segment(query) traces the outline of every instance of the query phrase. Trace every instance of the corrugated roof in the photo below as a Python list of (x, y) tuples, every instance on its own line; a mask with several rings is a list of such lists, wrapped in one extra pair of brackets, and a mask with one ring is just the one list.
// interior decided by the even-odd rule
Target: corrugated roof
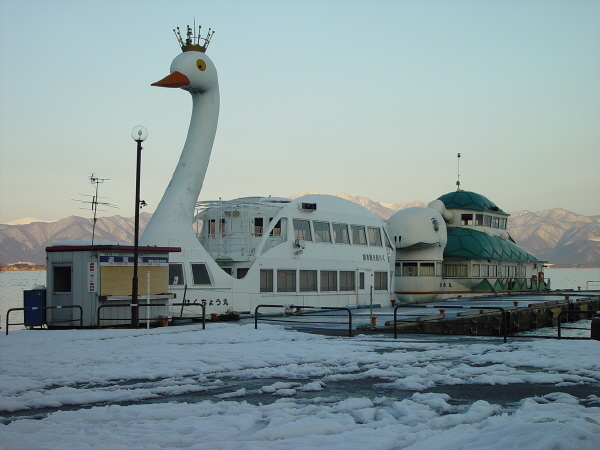
[(545, 262), (524, 250), (515, 244), (509, 241), (496, 236), (491, 236), (483, 232), (469, 228), (453, 227), (447, 228), (448, 241), (444, 251), (444, 257), (448, 257), (470, 259), (497, 260), (505, 260), (515, 262)]
[(507, 215), (509, 215), (494, 204), (494, 203), (484, 196), (475, 192), (459, 190), (442, 195), (438, 199), (443, 202), (447, 209), (465, 209), (470, 210), (487, 211)]

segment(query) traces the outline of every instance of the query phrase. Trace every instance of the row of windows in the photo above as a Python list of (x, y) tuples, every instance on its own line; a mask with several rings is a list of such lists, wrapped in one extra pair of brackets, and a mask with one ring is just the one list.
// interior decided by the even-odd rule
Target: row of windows
[[(468, 264), (443, 264), (443, 277), (499, 277), (498, 264), (473, 264), (470, 276), (468, 273)], [(411, 276), (415, 277), (432, 276), (442, 276), (442, 263), (420, 262), (403, 262), (401, 263), (396, 263), (395, 272), (395, 276)], [(502, 271), (501, 276), (506, 277), (525, 277), (525, 266), (503, 265), (501, 267)]]
[[(318, 278), (318, 270), (300, 270), (297, 279), (296, 270), (276, 270), (277, 278), (274, 284), (274, 269), (260, 269), (260, 292), (267, 292), (281, 292), (297, 292), (296, 286), (299, 285), (299, 292), (317, 292), (356, 291), (355, 271), (321, 271)], [(206, 264), (202, 263), (192, 263), (192, 285), (212, 285)], [(173, 262), (169, 267), (169, 285), (185, 285), (183, 264)], [(388, 272), (374, 272), (374, 290), (388, 290)], [(359, 289), (365, 289), (364, 272), (359, 272)], [(238, 278), (242, 278), (247, 273), (248, 268), (238, 269)]]
[[(260, 269), (260, 292), (343, 292), (356, 290), (356, 275), (355, 271), (346, 271), (288, 270)], [(374, 272), (374, 290), (388, 290), (388, 272)], [(364, 272), (359, 272), (359, 289), (365, 289), (365, 285)]]
[(311, 221), (304, 219), (293, 219), (294, 233), (294, 238), (299, 240), (308, 241), (312, 241), (314, 236), (314, 242), (321, 243), (328, 243), (362, 245), (382, 246), (382, 240), (381, 229), (378, 227), (367, 227), (359, 225), (350, 225), (342, 223), (333, 223), (322, 221), (312, 221), (312, 229), (315, 233), (311, 233)]
[(461, 225), (476, 226), (489, 227), (487, 228), (506, 229), (507, 227), (507, 218), (500, 217), (483, 214), (479, 214), (465, 213), (461, 215)]

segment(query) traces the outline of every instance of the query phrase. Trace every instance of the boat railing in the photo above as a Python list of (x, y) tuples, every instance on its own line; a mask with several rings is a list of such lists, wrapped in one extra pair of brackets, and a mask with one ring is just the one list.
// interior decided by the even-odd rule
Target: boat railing
[[(504, 276), (463, 277), (453, 277), (443, 276), (441, 287), (450, 287), (443, 284), (447, 283), (456, 282), (470, 287), (474, 290), (484, 290), (499, 291), (542, 290), (546, 290), (550, 289), (551, 278), (503, 277)], [(485, 288), (489, 285), (489, 289)]]
[[(352, 338), (352, 314), (350, 308), (344, 307), (312, 306), (280, 305), (275, 305), (261, 304), (256, 307), (254, 312), (255, 324), (255, 329), (258, 329), (258, 320), (269, 322), (291, 322), (298, 323), (297, 321), (289, 319), (277, 318), (275, 317), (285, 317), (286, 311), (295, 310), (294, 314), (298, 314), (302, 312), (302, 310), (311, 309), (316, 313), (323, 312), (325, 313), (333, 311), (346, 311), (348, 315), (348, 336)], [(272, 315), (266, 316), (259, 313), (259, 308), (274, 308), (281, 309), (281, 311), (274, 313), (277, 315)], [(309, 324), (329, 324), (331, 325), (339, 323), (332, 321), (310, 321), (302, 320), (302, 325)]]
[(590, 288), (592, 288), (591, 290), (595, 290), (600, 289), (600, 281), (586, 281), (586, 290), (590, 290)]

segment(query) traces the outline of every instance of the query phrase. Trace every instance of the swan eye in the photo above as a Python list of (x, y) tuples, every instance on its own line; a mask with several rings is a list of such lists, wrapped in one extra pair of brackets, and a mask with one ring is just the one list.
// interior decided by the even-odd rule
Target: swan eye
[(203, 71), (206, 69), (206, 64), (202, 59), (198, 59), (196, 63), (198, 70)]
[(435, 232), (439, 231), (439, 222), (434, 218), (432, 220), (432, 224)]

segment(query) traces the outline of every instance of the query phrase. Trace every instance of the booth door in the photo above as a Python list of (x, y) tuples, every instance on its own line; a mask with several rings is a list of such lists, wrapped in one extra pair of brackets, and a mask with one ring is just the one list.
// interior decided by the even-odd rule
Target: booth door
[[(50, 306), (73, 306), (72, 280), (72, 264), (57, 264), (53, 266), (53, 284), (52, 301)], [(71, 321), (73, 317), (73, 308), (66, 309), (53, 309), (49, 310), (49, 326), (70, 326), (74, 324)]]

